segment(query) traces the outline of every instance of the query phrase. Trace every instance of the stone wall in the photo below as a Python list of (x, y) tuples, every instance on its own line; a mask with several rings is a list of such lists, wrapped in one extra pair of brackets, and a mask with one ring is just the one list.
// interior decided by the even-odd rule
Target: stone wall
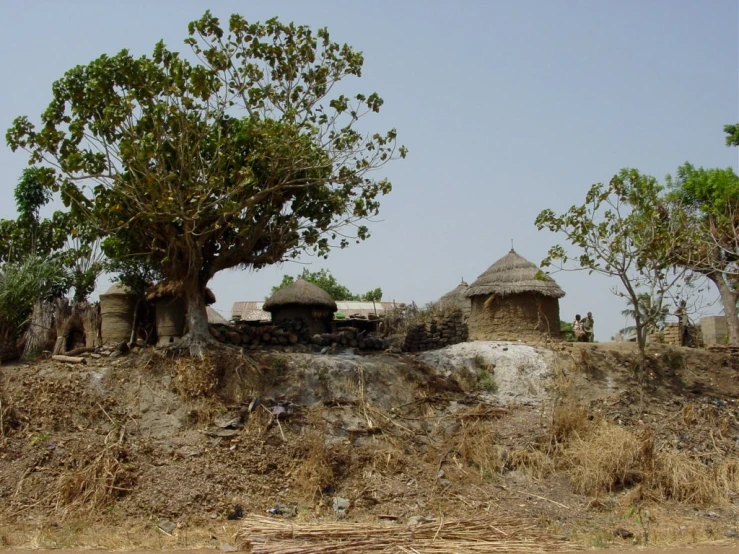
[(548, 336), (558, 338), (560, 334), (559, 304), (557, 299), (539, 294), (525, 293), (494, 297), (486, 296), (476, 296), (472, 298), (472, 309), (469, 320), (469, 334), (471, 340), (539, 340), (543, 337)]
[(450, 345), (468, 341), (468, 326), (462, 311), (455, 311), (437, 320), (431, 320), (428, 325), (421, 323), (412, 326), (408, 329), (403, 343), (402, 350), (408, 352), (417, 352), (442, 348)]
[(309, 325), (302, 319), (284, 320), (274, 323), (250, 324), (245, 322), (239, 323), (232, 327), (214, 325), (210, 327), (211, 333), (218, 341), (251, 349), (255, 349), (274, 346), (283, 346), (308, 345), (318, 347), (353, 347), (362, 350), (383, 350), (385, 345), (383, 340), (366, 331), (351, 327), (343, 327), (340, 331), (333, 333), (312, 333)]

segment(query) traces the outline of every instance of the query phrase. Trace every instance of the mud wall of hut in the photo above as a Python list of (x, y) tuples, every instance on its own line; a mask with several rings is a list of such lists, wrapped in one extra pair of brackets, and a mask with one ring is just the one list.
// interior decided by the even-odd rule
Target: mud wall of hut
[(545, 336), (551, 336), (556, 338), (560, 337), (559, 321), (560, 321), (558, 300), (554, 298), (530, 293), (522, 293), (496, 297), (476, 296), (472, 297), (472, 308), (468, 323), (470, 340), (537, 340)]
[(273, 309), (272, 314), (272, 322), (278, 324), (285, 322), (296, 321), (304, 322), (310, 334), (319, 334), (331, 331), (331, 322), (333, 318), (333, 314), (327, 310), (322, 312), (310, 307), (292, 306), (285, 306)]
[(437, 320), (433, 320), (426, 324), (422, 323), (411, 326), (406, 333), (402, 349), (407, 352), (417, 352), (436, 349), (467, 341), (468, 337), (468, 327), (464, 314), (460, 311), (455, 311)]

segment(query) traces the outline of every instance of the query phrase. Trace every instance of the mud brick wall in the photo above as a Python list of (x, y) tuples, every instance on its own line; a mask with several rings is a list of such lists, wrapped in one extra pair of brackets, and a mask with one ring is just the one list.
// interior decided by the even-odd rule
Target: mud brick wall
[[(679, 323), (668, 323), (661, 331), (648, 335), (648, 342), (666, 344), (676, 346), (681, 346), (680, 327)], [(702, 346), (703, 343), (701, 331), (700, 327), (692, 325), (689, 328), (694, 346)]]
[(428, 325), (422, 323), (411, 326), (407, 332), (403, 344), (403, 352), (418, 352), (442, 348), (451, 345), (467, 341), (468, 337), (468, 327), (462, 311), (458, 311), (450, 314), (438, 320), (431, 320)]

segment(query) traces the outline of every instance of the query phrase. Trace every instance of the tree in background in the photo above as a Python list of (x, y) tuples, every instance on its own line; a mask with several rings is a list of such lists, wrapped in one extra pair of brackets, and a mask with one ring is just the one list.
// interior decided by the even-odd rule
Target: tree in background
[(668, 177), (670, 210), (671, 214), (670, 221), (675, 235), (681, 238), (669, 253), (673, 263), (705, 276), (715, 285), (718, 290), (726, 319), (729, 336), (729, 344), (739, 346), (739, 319), (737, 314), (739, 266), (739, 176), (731, 169), (711, 169), (697, 168), (691, 164), (687, 163), (679, 167), (674, 177)]
[(55, 269), (53, 273), (59, 280), (54, 286), (57, 295), (61, 296), (72, 290), (73, 302), (84, 302), (95, 288), (96, 281), (102, 271), (102, 260), (95, 232), (83, 222), (75, 221), (70, 212), (55, 211), (50, 218), (41, 218), (40, 212), (51, 200), (54, 181), (54, 172), (48, 168), (31, 167), (24, 170), (16, 186), (14, 193), (18, 217), (14, 220), (0, 220), (0, 264), (10, 263), (19, 268), (24, 267), (38, 269), (38, 264), (31, 262), (26, 266), (24, 262), (30, 258), (47, 259)]
[(727, 134), (726, 139), (726, 146), (739, 146), (739, 123), (734, 125), (724, 125), (724, 132)]
[(364, 294), (358, 295), (353, 293), (346, 287), (340, 284), (332, 274), (327, 270), (323, 269), (318, 271), (312, 272), (305, 268), (299, 276), (295, 277), (289, 275), (285, 275), (280, 284), (271, 289), (271, 294), (293, 283), (298, 279), (302, 279), (316, 285), (327, 293), (336, 301), (372, 301), (379, 302), (382, 298), (382, 291), (379, 287)]
[[(622, 287), (614, 289), (614, 293), (627, 299), (634, 311), (635, 330), (640, 351), (645, 356), (647, 332), (656, 325), (655, 317), (662, 312), (665, 296), (668, 291), (680, 283), (687, 270), (674, 268), (667, 254), (677, 238), (670, 234), (669, 217), (665, 213), (661, 198), (662, 188), (653, 177), (645, 175), (634, 169), (623, 169), (606, 185), (599, 183), (590, 188), (582, 205), (572, 207), (561, 216), (548, 209), (541, 212), (534, 222), (539, 230), (544, 228), (556, 233), (564, 233), (567, 242), (579, 252), (571, 256), (560, 244), (551, 248), (542, 263), (543, 268), (557, 263), (560, 270), (570, 269), (594, 272), (619, 279)], [(642, 294), (650, 297), (649, 310), (645, 310), (645, 303), (639, 301)], [(567, 267), (569, 261), (575, 262), (574, 267)]]
[(225, 27), (209, 12), (189, 25), (187, 42), (197, 62), (189, 61), (159, 42), (151, 56), (134, 57), (126, 50), (74, 68), (53, 85), (53, 98), (36, 128), (27, 117), (17, 118), (6, 136), (11, 148), (28, 150), (32, 163), (46, 163), (56, 171), (52, 190), (59, 191), (66, 206), (104, 234), (103, 250), (109, 258), (127, 261), (142, 260), (178, 287), (186, 300), (188, 334), (180, 344), (199, 354), (210, 341), (204, 298), (206, 285), (217, 272), (233, 267), (258, 268), (296, 257), (307, 249), (325, 257), (332, 249), (368, 238), (368, 228), (360, 223), (379, 212), (379, 198), (392, 190), (388, 180), (375, 178), (376, 171), (394, 158), (405, 157), (406, 149), (397, 146), (395, 129), (384, 133), (359, 131), (358, 122), (381, 109), (383, 101), (377, 94), (347, 96), (333, 92), (338, 82), (361, 75), (364, 57), (349, 46), (332, 42), (326, 28), (317, 30), (273, 20), (253, 24), (234, 14)]
[[(638, 295), (638, 301), (640, 305), (640, 312), (645, 315), (644, 319), (649, 322), (646, 331), (647, 335), (663, 329), (666, 323), (666, 319), (670, 313), (668, 306), (662, 305), (657, 312), (652, 303), (652, 298), (649, 294), (643, 293)], [(636, 327), (633, 325), (629, 325), (619, 330), (619, 333), (627, 340), (636, 336)], [(627, 319), (634, 320), (636, 312), (633, 308), (629, 301), (629, 306), (620, 313)]]

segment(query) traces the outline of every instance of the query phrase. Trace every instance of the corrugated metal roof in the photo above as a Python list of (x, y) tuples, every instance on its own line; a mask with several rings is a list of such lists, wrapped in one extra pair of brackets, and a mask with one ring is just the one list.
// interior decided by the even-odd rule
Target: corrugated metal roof
[(239, 319), (243, 321), (271, 321), (271, 314), (263, 310), (264, 301), (247, 301), (245, 302), (235, 302), (232, 308), (232, 319)]

